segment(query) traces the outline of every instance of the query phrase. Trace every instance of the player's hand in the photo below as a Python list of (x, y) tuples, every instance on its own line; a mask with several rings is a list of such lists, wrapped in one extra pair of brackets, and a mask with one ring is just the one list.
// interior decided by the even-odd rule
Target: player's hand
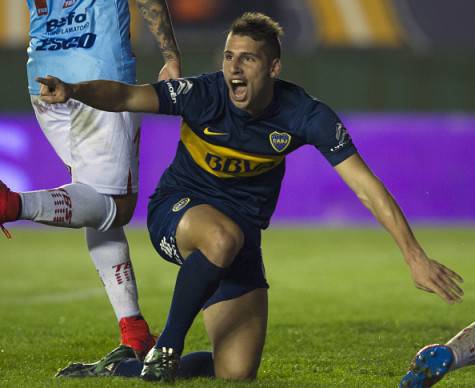
[(438, 262), (428, 257), (424, 254), (421, 254), (416, 257), (413, 257), (408, 260), (408, 264), (410, 267), (413, 279), (417, 288), (428, 292), (435, 293), (438, 295), (450, 304), (460, 302), (462, 301), (463, 291), (456, 282), (463, 282), (463, 278), (455, 272)]
[(41, 100), (49, 104), (64, 103), (70, 98), (72, 93), (71, 86), (68, 84), (55, 77), (49, 75), (44, 78), (40, 77), (36, 77), (36, 81), (41, 84), (40, 89), (40, 96)]
[(165, 64), (160, 71), (158, 79), (159, 81), (172, 79), (176, 79), (181, 77), (181, 65), (179, 61), (174, 60), (170, 60), (165, 63)]

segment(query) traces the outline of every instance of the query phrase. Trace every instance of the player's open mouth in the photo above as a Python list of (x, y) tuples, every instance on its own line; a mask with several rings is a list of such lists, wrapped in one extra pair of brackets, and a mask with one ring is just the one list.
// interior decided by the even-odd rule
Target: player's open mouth
[(231, 80), (231, 87), (232, 91), (233, 99), (237, 101), (243, 101), (246, 99), (247, 95), (247, 84), (245, 81), (238, 79), (233, 79), (235, 80)]

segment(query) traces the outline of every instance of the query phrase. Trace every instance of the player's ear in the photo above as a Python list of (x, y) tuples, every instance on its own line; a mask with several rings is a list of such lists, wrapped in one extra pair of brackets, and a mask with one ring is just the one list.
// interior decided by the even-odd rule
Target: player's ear
[(273, 78), (277, 78), (280, 74), (282, 66), (279, 58), (274, 58), (272, 61), (270, 71), (270, 77)]

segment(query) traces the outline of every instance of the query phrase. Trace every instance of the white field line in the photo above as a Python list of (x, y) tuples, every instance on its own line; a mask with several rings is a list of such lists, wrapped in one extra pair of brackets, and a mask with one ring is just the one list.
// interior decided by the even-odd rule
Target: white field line
[(10, 304), (27, 305), (50, 304), (57, 304), (75, 301), (91, 299), (101, 296), (105, 297), (105, 290), (102, 288), (88, 288), (90, 289), (85, 289), (68, 292), (43, 294), (20, 297), (7, 298), (3, 297), (0, 300), (0, 304)]

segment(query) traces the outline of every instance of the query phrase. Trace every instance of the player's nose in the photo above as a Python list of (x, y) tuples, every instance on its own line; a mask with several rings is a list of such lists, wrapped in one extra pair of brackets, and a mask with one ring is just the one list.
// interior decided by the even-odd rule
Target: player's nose
[(237, 74), (241, 73), (242, 69), (241, 68), (239, 59), (236, 58), (231, 61), (230, 69), (233, 74)]

